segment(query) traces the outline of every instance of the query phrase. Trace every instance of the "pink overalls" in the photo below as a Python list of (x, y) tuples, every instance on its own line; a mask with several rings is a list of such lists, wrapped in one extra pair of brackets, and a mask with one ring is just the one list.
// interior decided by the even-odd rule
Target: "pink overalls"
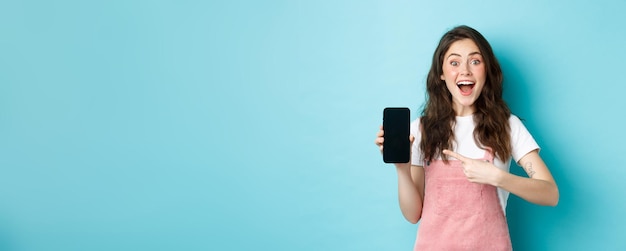
[[(457, 160), (449, 160), (448, 166), (441, 160), (436, 160), (424, 165), (425, 177), (425, 191), (421, 221), (418, 231), (418, 235), (414, 250), (424, 251), (435, 250), (479, 250), (483, 251), (492, 250), (512, 250), (507, 222), (497, 196), (496, 187), (490, 185), (478, 184), (469, 182), (464, 174), (461, 162)], [(493, 155), (487, 150), (483, 160), (493, 162)]]

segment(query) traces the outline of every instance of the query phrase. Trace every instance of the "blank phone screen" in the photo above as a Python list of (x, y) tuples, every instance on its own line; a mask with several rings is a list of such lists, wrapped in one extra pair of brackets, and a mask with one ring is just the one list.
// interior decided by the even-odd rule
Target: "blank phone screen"
[(383, 159), (385, 163), (408, 163), (410, 159), (410, 141), (409, 137), (410, 131), (410, 110), (407, 108), (396, 107), (392, 108), (384, 108), (383, 121), (384, 138), (383, 147)]

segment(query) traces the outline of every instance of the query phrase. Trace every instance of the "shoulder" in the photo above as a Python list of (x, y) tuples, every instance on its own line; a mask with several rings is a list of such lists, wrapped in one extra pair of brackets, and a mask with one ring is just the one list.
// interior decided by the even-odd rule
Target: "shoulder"
[(418, 118), (413, 121), (412, 120), (411, 127), (412, 128), (418, 128), (418, 130), (421, 124), (421, 117), (420, 117)]
[(525, 130), (525, 127), (521, 119), (517, 116), (513, 114), (511, 114), (508, 120), (509, 126), (512, 134), (513, 133), (517, 132), (521, 129)]
[(538, 144), (520, 119), (516, 115), (511, 115), (509, 119), (510, 130), (512, 151), (513, 157), (517, 163), (522, 157), (528, 153), (533, 150), (540, 149)]
[(412, 132), (417, 132), (421, 131), (421, 117), (418, 117), (418, 118), (411, 122), (411, 123), (410, 127)]
[(421, 117), (416, 119), (410, 124), (410, 132), (416, 139), (420, 139), (421, 137)]
[(508, 121), (511, 126), (516, 125), (523, 125), (523, 124), (520, 118), (513, 114), (511, 114)]

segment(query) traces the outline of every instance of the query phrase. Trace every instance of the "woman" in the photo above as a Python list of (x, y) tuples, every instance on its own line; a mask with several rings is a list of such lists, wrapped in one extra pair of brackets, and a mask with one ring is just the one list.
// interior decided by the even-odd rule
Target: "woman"
[[(502, 97), (502, 71), (489, 43), (479, 32), (467, 26), (458, 26), (444, 34), (434, 54), (431, 68), (427, 78), (427, 89), (428, 97), (421, 118), (411, 124), (412, 155), (409, 163), (395, 164), (398, 176), (399, 203), (403, 215), (411, 223), (421, 222), (414, 250), (512, 250), (505, 212), (508, 195), (512, 193), (532, 203), (553, 206), (558, 203), (559, 195), (557, 186), (548, 168), (539, 155), (539, 146), (518, 118), (512, 114)], [(522, 177), (509, 173), (509, 165), (512, 158), (526, 171), (528, 177)], [(382, 149), (384, 131), (380, 128), (375, 143)]]

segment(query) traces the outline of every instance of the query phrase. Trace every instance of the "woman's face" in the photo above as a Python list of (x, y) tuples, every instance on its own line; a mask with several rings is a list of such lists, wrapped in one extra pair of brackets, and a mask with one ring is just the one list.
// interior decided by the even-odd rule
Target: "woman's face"
[(453, 43), (445, 54), (443, 62), (443, 73), (440, 78), (445, 81), (448, 89), (452, 95), (453, 106), (457, 115), (462, 116), (473, 114), (475, 110), (474, 103), (480, 95), (486, 79), (483, 58), (479, 49), (475, 43), (470, 39), (462, 39)]

